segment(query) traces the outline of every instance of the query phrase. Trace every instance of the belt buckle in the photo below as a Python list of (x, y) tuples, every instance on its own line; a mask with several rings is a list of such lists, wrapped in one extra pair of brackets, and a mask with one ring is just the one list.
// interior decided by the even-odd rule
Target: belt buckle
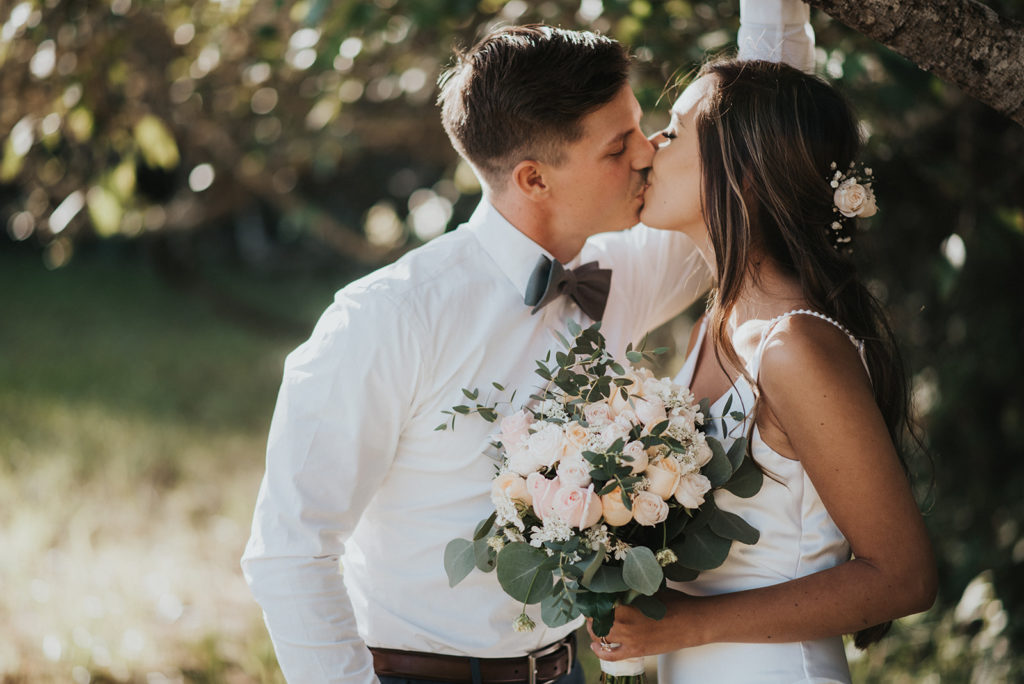
[(552, 680), (541, 682), (537, 682), (537, 659), (556, 653), (564, 647), (567, 651), (568, 655), (568, 667), (566, 674), (571, 670), (574, 658), (572, 639), (568, 637), (541, 648), (527, 654), (528, 666), (528, 671), (527, 684), (549, 684)]

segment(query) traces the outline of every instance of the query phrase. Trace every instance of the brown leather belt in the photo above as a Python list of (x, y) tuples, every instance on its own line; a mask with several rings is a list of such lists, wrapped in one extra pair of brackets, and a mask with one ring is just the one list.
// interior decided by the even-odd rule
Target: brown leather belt
[[(547, 684), (569, 673), (575, 661), (576, 649), (575, 634), (571, 634), (563, 639), (524, 656), (512, 658), (476, 658), (479, 665), (480, 681), (484, 684)], [(466, 657), (369, 647), (373, 657), (375, 673), (386, 676), (449, 682), (457, 684), (473, 684), (472, 658)]]

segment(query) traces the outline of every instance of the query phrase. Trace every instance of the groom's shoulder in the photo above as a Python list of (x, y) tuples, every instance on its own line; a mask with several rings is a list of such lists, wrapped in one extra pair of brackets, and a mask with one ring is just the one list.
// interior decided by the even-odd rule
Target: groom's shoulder
[(458, 229), (437, 237), (422, 245), (411, 250), (395, 261), (351, 282), (337, 293), (337, 297), (370, 304), (376, 301), (387, 302), (396, 307), (420, 307), (429, 300), (440, 297), (445, 297), (448, 292), (462, 289), (466, 281), (471, 281), (478, 275), (480, 258), (479, 244), (468, 231)]

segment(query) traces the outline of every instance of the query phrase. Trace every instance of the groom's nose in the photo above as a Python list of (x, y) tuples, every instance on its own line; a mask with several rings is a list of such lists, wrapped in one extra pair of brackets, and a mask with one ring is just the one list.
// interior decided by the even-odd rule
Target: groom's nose
[(634, 168), (638, 170), (647, 169), (652, 165), (654, 154), (657, 149), (657, 144), (650, 138), (645, 138), (642, 143), (638, 146), (640, 149), (634, 160)]

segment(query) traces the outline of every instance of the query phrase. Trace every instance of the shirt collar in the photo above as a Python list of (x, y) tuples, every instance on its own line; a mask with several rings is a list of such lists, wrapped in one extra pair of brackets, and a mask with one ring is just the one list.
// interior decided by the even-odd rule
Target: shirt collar
[(475, 234), (484, 250), (492, 259), (499, 269), (517, 289), (520, 295), (525, 297), (526, 287), (541, 254), (552, 260), (552, 255), (509, 222), (488, 200), (482, 199), (463, 229), (467, 229)]

